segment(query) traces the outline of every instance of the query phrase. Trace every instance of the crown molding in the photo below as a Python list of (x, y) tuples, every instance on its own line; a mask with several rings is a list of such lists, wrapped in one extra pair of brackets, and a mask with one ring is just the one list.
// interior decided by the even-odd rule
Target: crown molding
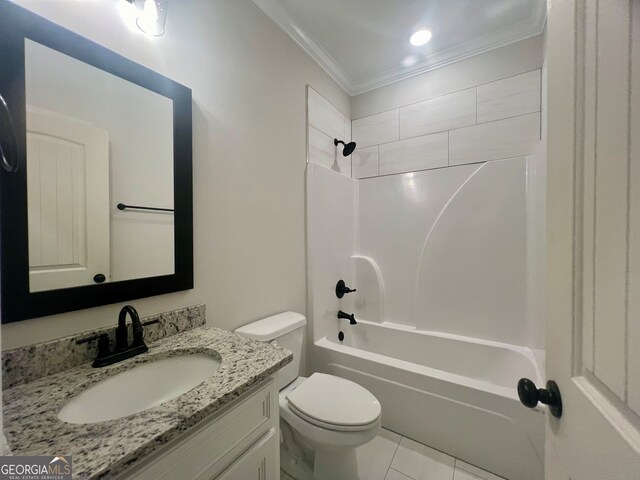
[(400, 67), (388, 70), (355, 82), (340, 66), (324, 48), (302, 30), (280, 4), (277, 0), (252, 0), (255, 4), (297, 43), (351, 96), (356, 95), (412, 77), (501, 47), (539, 35), (544, 31), (546, 20), (546, 2), (541, 1), (536, 3), (529, 19), (464, 43), (455, 46), (426, 56), (410, 67)]

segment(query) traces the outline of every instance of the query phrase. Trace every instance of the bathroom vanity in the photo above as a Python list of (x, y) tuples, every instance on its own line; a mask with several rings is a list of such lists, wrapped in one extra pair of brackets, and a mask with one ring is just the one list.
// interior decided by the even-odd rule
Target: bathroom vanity
[[(4, 389), (4, 419), (8, 444), (14, 455), (72, 455), (74, 479), (244, 479), (248, 478), (275, 479), (279, 477), (279, 431), (278, 394), (272, 375), (292, 360), (292, 352), (269, 344), (260, 343), (220, 329), (204, 326), (195, 327), (148, 343), (149, 352), (104, 368), (93, 368), (87, 363)], [(215, 360), (211, 375), (198, 385), (179, 396), (158, 398), (153, 407), (114, 419), (114, 404), (130, 402), (131, 398), (143, 401), (157, 381), (145, 383), (145, 373), (153, 363), (189, 358), (209, 357)], [(88, 410), (85, 418), (71, 417), (64, 421), (60, 419), (61, 410), (88, 391), (122, 376), (132, 377), (138, 372), (138, 383), (122, 393), (113, 382), (113, 398), (106, 398), (95, 403), (95, 416)], [(35, 365), (48, 354), (53, 365), (57, 360), (55, 352), (70, 351), (63, 346), (77, 343), (77, 338), (59, 340), (26, 348), (24, 352), (5, 352), (3, 363), (20, 365), (20, 354), (28, 354)], [(165, 383), (180, 382), (180, 377), (167, 367)], [(176, 312), (170, 312), (171, 325), (161, 322), (157, 329), (170, 330), (175, 325)], [(101, 410), (109, 410), (112, 419), (104, 420)], [(29, 372), (23, 371), (24, 377), (29, 378)]]
[(269, 379), (248, 392), (219, 412), (204, 420), (156, 452), (141, 460), (139, 466), (133, 467), (117, 477), (120, 480), (198, 479), (241, 480), (245, 479), (278, 480), (279, 474), (278, 394), (273, 379)]

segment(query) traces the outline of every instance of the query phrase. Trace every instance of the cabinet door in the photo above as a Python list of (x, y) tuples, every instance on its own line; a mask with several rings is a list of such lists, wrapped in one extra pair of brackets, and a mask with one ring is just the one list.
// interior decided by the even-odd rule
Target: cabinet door
[[(270, 379), (225, 407), (219, 412), (204, 420), (182, 435), (119, 476), (117, 480), (198, 480), (215, 478), (225, 472), (248, 452), (261, 442), (272, 430), (277, 432), (279, 423), (278, 394), (274, 381)], [(279, 463), (279, 444), (269, 454), (274, 456), (270, 461)]]
[(279, 453), (279, 439), (277, 430), (273, 428), (259, 440), (215, 480), (278, 480), (279, 476), (279, 466), (277, 461)]

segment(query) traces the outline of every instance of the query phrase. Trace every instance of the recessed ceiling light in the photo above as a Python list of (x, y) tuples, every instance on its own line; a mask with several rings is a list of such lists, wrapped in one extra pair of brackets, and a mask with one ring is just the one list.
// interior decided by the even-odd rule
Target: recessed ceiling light
[(414, 46), (420, 46), (424, 45), (430, 41), (432, 34), (430, 30), (426, 29), (420, 29), (412, 34), (410, 38), (410, 43)]

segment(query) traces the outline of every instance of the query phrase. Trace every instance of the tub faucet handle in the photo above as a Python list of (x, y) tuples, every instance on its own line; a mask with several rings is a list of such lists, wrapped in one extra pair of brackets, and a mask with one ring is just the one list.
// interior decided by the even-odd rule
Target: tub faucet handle
[(348, 314), (342, 311), (338, 311), (337, 318), (341, 319), (345, 319), (349, 320), (351, 325), (356, 325), (357, 323), (356, 319), (354, 314)]
[(339, 280), (336, 285), (336, 295), (338, 298), (342, 298), (346, 293), (349, 293), (356, 292), (356, 289), (351, 289), (347, 287), (344, 281), (345, 280)]

